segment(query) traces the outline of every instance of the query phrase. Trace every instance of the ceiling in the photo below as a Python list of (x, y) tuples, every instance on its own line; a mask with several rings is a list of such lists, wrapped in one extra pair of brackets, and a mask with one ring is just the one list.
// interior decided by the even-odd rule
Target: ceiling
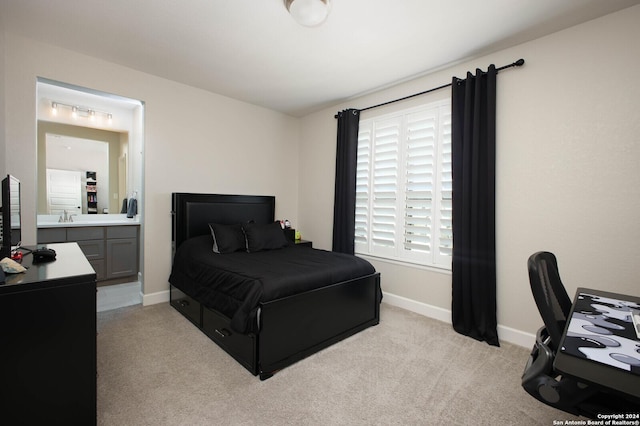
[(639, 3), (640, 0), (483, 0), (334, 0), (330, 16), (323, 25), (313, 28), (301, 27), (289, 15), (282, 0), (84, 0), (80, 1), (22, 0), (0, 0), (2, 20), (7, 31), (99, 58), (134, 69), (296, 116), (301, 116), (332, 104), (440, 69), (446, 66), (516, 45)]

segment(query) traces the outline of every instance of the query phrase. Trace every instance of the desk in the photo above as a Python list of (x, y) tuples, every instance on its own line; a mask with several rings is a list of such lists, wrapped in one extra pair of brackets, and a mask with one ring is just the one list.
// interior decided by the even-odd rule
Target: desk
[(640, 399), (640, 341), (637, 337), (627, 314), (630, 308), (640, 309), (640, 297), (631, 296), (578, 287), (554, 363), (555, 370), (581, 381), (606, 387)]

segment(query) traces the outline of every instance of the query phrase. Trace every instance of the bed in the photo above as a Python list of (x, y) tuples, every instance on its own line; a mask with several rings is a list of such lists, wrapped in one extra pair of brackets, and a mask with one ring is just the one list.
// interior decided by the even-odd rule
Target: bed
[[(172, 225), (173, 263), (170, 278), (170, 304), (250, 372), (265, 380), (280, 370), (341, 340), (379, 323), (379, 310), (381, 298), (380, 276), (368, 262), (358, 257), (301, 246), (285, 239), (284, 244), (274, 230), (275, 196), (259, 196), (183, 193), (172, 193)], [(242, 230), (243, 239), (236, 244), (238, 228)]]

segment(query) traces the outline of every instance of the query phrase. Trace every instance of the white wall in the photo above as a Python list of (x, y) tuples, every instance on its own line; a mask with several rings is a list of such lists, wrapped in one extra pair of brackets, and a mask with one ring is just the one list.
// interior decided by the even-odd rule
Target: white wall
[(6, 123), (4, 134), (7, 140), (6, 159), (7, 171), (20, 179), (23, 185), (23, 242), (36, 243), (36, 77), (42, 77), (139, 100), (145, 101), (144, 173), (144, 209), (143, 222), (144, 236), (143, 259), (145, 301), (161, 301), (166, 295), (171, 264), (171, 191), (276, 195), (276, 217), (286, 217), (297, 223), (297, 151), (298, 121), (289, 116), (119, 66), (115, 64), (36, 42), (8, 33), (4, 38), (6, 83), (5, 87)]
[[(502, 66), (523, 57), (527, 62), (523, 67), (502, 71), (498, 76), (497, 157), (497, 271), (499, 335), (503, 338), (525, 344), (542, 323), (530, 292), (526, 263), (528, 256), (538, 250), (548, 250), (557, 253), (562, 279), (571, 297), (579, 286), (597, 288), (638, 295), (640, 271), (640, 166), (640, 121), (637, 114), (640, 109), (640, 25), (640, 5), (628, 9), (513, 48), (469, 61), (395, 87), (373, 93), (304, 117), (301, 122), (300, 165), (300, 227), (306, 238), (314, 241), (314, 246), (330, 249), (336, 137), (335, 112), (348, 107), (362, 108), (415, 93), (450, 82), (452, 76), (464, 77), (467, 70), (484, 69), (491, 63)], [(375, 267), (382, 273), (382, 290), (409, 300), (387, 297), (391, 301), (401, 301), (436, 316), (449, 315), (451, 303), (451, 275), (374, 260)], [(451, 96), (447, 89), (420, 98), (420, 103)], [(418, 103), (414, 100), (362, 114), (378, 113)]]

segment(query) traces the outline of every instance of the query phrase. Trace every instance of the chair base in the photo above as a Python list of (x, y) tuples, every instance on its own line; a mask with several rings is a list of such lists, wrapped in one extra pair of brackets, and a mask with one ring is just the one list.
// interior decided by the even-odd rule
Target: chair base
[(545, 328), (544, 326), (537, 331), (536, 342), (530, 355), (522, 376), (522, 387), (532, 396), (545, 404), (571, 414), (595, 419), (600, 414), (612, 414), (635, 413), (640, 412), (640, 402), (626, 396), (612, 393), (593, 385), (582, 383), (572, 378), (563, 376), (553, 368), (554, 353), (548, 345), (550, 338)]

